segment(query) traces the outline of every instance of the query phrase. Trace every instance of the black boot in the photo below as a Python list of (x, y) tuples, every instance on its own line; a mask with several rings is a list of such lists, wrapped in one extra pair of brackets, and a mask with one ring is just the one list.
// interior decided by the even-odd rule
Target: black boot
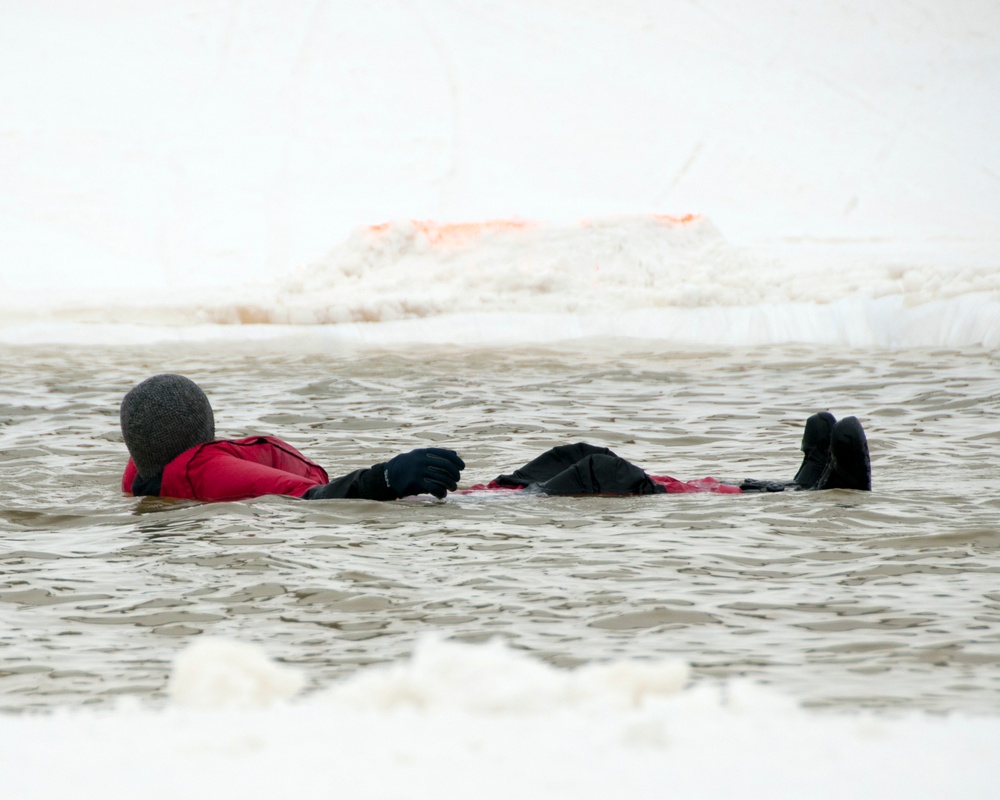
[(793, 484), (806, 489), (813, 488), (824, 473), (829, 457), (832, 432), (836, 423), (834, 416), (828, 412), (820, 412), (809, 417), (806, 422), (801, 445), (801, 449), (804, 454), (804, 459), (798, 471), (792, 480)]
[(865, 491), (871, 491), (871, 476), (870, 459), (866, 437), (863, 428), (856, 417), (851, 416), (837, 422), (833, 427), (828, 461), (822, 475), (811, 488), (818, 490), (841, 488)]
[(828, 412), (820, 412), (809, 417), (806, 422), (801, 445), (801, 449), (805, 456), (799, 470), (791, 481), (783, 481), (746, 479), (739, 485), (743, 492), (778, 492), (787, 489), (812, 489), (823, 474), (828, 462), (832, 432), (836, 423), (834, 416)]

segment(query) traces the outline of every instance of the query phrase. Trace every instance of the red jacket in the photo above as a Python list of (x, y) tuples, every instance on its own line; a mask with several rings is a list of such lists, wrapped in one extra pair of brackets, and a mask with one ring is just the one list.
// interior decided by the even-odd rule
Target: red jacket
[[(167, 465), (163, 471), (159, 496), (210, 501), (234, 501), (270, 494), (301, 496), (311, 487), (327, 483), (329, 479), (325, 470), (301, 454), (297, 449), (277, 438), (268, 436), (254, 436), (241, 439), (215, 441), (199, 445), (182, 453)], [(137, 470), (130, 458), (123, 475), (122, 490), (130, 494)]]

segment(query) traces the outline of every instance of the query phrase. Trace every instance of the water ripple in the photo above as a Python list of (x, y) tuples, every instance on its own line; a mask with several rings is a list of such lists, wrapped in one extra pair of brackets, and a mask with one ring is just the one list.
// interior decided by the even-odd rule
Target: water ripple
[[(402, 657), (421, 633), (436, 630), (466, 642), (500, 636), (561, 666), (622, 656), (676, 655), (692, 662), (697, 681), (742, 676), (778, 685), (816, 707), (1000, 710), (1000, 500), (995, 496), (1000, 474), (991, 444), (1000, 438), (1000, 362), (988, 351), (837, 352), (799, 347), (741, 352), (678, 351), (624, 343), (493, 351), (432, 348), (418, 351), (236, 351), (204, 345), (183, 356), (166, 350), (21, 348), (0, 351), (5, 384), (0, 389), (0, 606), (6, 623), (0, 635), (0, 679), (6, 708), (23, 709), (70, 703), (108, 703), (121, 693), (161, 697), (170, 659), (189, 638), (207, 633), (266, 643), (269, 651), (306, 669), (315, 687), (364, 665)], [(681, 477), (788, 477), (796, 471), (802, 419), (821, 408), (862, 417), (872, 445), (875, 491), (869, 495), (841, 491), (732, 497), (699, 495), (634, 498), (546, 498), (512, 494), (454, 495), (445, 504), (419, 498), (385, 505), (366, 501), (309, 503), (280, 497), (214, 505), (123, 497), (117, 489), (125, 453), (117, 429), (117, 402), (133, 383), (150, 373), (169, 369), (193, 375), (212, 396), (221, 435), (267, 432), (284, 437), (339, 475), (429, 442), (453, 446), (465, 456), (467, 483), (489, 480), (554, 444), (585, 440), (610, 446), (653, 472)]]

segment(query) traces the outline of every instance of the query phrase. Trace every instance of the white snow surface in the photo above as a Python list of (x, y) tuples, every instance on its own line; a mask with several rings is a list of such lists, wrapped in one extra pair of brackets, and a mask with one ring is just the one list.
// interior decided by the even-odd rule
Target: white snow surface
[[(811, 341), (867, 345), (997, 345), (1000, 312), (1000, 6), (987, 0), (715, 3), (589, 0), (462, 4), (451, 0), (375, 0), (369, 3), (81, 3), (5, 2), (0, 49), (0, 341), (123, 341), (288, 335), (283, 325), (310, 326), (316, 335), (380, 343), (453, 340), (455, 327), (479, 331), (482, 340), (615, 334), (718, 344)], [(534, 223), (530, 229), (487, 230), (456, 247), (427, 239), (425, 226), (513, 219)], [(704, 215), (689, 229), (656, 223), (650, 215)]]

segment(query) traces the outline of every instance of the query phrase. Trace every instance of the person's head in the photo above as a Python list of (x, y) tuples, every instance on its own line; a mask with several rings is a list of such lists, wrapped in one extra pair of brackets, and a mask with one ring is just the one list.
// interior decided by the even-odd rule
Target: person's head
[(160, 374), (144, 380), (126, 394), (120, 406), (120, 422), (123, 439), (141, 477), (148, 478), (159, 475), (167, 464), (183, 452), (199, 444), (211, 441), (215, 438), (214, 415), (208, 398), (199, 386), (184, 376), (173, 374)]

